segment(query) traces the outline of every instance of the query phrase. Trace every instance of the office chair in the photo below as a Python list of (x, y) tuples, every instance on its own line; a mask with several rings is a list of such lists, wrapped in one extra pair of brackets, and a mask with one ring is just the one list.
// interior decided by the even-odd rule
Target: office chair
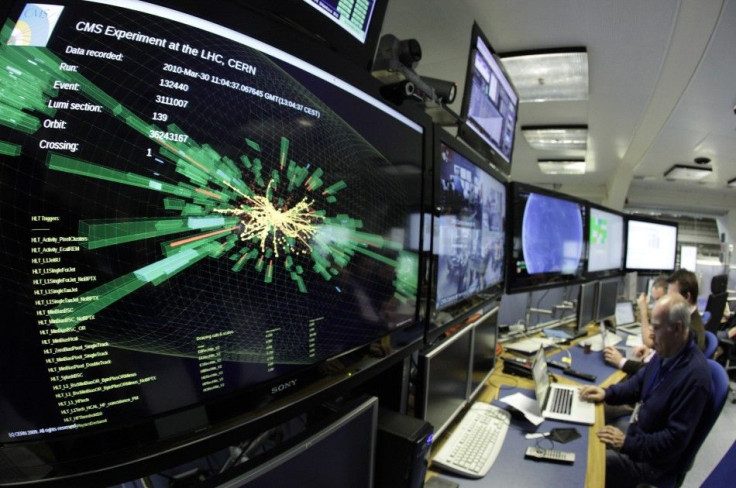
[(693, 465), (696, 454), (715, 423), (725, 403), (729, 389), (729, 378), (723, 366), (712, 359), (707, 360), (711, 373), (711, 383), (712, 395), (702, 414), (699, 424), (682, 458), (681, 470), (669, 474), (657, 482), (658, 488), (675, 488), (681, 486), (687, 473)]
[(713, 332), (705, 330), (705, 348), (703, 352), (706, 358), (711, 359), (717, 348), (719, 344), (719, 341), (716, 335)]

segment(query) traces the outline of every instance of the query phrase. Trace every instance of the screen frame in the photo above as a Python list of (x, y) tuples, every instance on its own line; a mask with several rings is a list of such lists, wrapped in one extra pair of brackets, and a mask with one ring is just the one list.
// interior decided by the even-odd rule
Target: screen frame
[[(612, 276), (623, 275), (625, 271), (627, 227), (626, 214), (588, 201), (586, 233), (586, 258), (585, 273), (586, 279), (597, 279)], [(590, 242), (591, 237), (590, 228), (592, 220), (592, 213), (593, 209), (618, 216), (622, 219), (622, 223), (621, 257), (619, 267), (617, 268), (604, 269), (591, 271), (589, 270), (590, 264), (591, 243)]]
[[(596, 306), (595, 311), (595, 320), (598, 322), (607, 321), (615, 316), (615, 305), (618, 301), (618, 289), (621, 280), (618, 278), (610, 278), (608, 279), (600, 280), (597, 292)], [(603, 303), (612, 303), (610, 302), (604, 302), (604, 295), (605, 288), (609, 287), (613, 288), (612, 284), (615, 284), (615, 293), (612, 301), (613, 305), (611, 313), (603, 315), (601, 313), (601, 307)]]
[(438, 440), (444, 432), (460, 414), (469, 403), (472, 371), (474, 328), (463, 324), (455, 329), (445, 333), (444, 338), (439, 343), (428, 346), (419, 352), (418, 362), (419, 370), (419, 393), (417, 400), (416, 411), (418, 418), (433, 423), (427, 417), (430, 412), (432, 401), (429, 397), (433, 381), (433, 364), (441, 354), (467, 338), (467, 348), (465, 352), (465, 370), (464, 391), (462, 399), (458, 398), (458, 404), (453, 406), (453, 410), (446, 418), (442, 419), (442, 425), (434, 425), (434, 442)]
[[(383, 337), (392, 340), (394, 347), (380, 359), (369, 352), (369, 344), (341, 352), (341, 356), (330, 358), (328, 362), (343, 363), (348, 367), (337, 374), (325, 371), (324, 362), (287, 378), (283, 377), (249, 390), (234, 393), (218, 401), (195, 405), (126, 425), (118, 425), (100, 430), (63, 434), (58, 437), (16, 442), (14, 447), (43, 449), (50, 446), (59, 451), (67, 451), (89, 439), (94, 441), (85, 452), (96, 455), (95, 449), (119, 434), (132, 440), (130, 447), (112, 454), (113, 459), (73, 459), (66, 464), (74, 473), (53, 479), (38, 479), (39, 484), (67, 483), (73, 480), (86, 483), (121, 482), (150, 473), (182, 460), (182, 456), (200, 456), (229, 443), (237, 442), (249, 433), (284, 420), (295, 411), (328, 399), (360, 384), (401, 361), (420, 347), (424, 329), (420, 314), (419, 300), (413, 323)], [(274, 26), (265, 42), (324, 69), (368, 94), (376, 101), (409, 119), (423, 128), (422, 155), (425, 167), (432, 141), (432, 127), (429, 116), (412, 107), (392, 107), (383, 101), (378, 90), (380, 83), (358, 69), (355, 65), (335, 56), (320, 45), (313, 45), (307, 42), (302, 46), (291, 36), (286, 36), (284, 26)], [(156, 436), (156, 421), (197, 415), (204, 406), (210, 422), (190, 432), (150, 443), (141, 444), (135, 437), (139, 434)], [(232, 28), (232, 11), (240, 8), (233, 5), (220, 11), (200, 2), (153, 1), (148, 3), (159, 5)], [(286, 381), (306, 385), (287, 392), (273, 390)], [(16, 4), (12, 1), (0, 10), (5, 19)], [(241, 32), (257, 37), (244, 28)], [(422, 276), (421, 260), (419, 280)]]
[[(599, 288), (600, 288), (598, 279), (592, 281), (588, 281), (580, 284), (578, 295), (578, 299), (576, 313), (576, 329), (579, 333), (583, 332), (586, 327), (592, 323), (596, 322), (598, 303)], [(591, 309), (590, 320), (584, 323), (581, 322), (582, 316), (583, 292), (589, 287), (593, 288), (591, 303), (589, 305)]]
[[(667, 274), (672, 272), (676, 269), (677, 255), (677, 248), (679, 233), (679, 225), (675, 222), (666, 221), (653, 218), (636, 216), (632, 215), (626, 215), (626, 233), (625, 260), (624, 264), (626, 272), (636, 271), (641, 275), (652, 275)], [(655, 267), (635, 267), (629, 265), (630, 250), (629, 239), (631, 238), (630, 227), (631, 222), (659, 225), (669, 227), (674, 227), (675, 233), (674, 253), (672, 261), (672, 266), (663, 268)]]
[[(556, 287), (579, 284), (586, 281), (585, 272), (587, 257), (588, 228), (587, 223), (587, 201), (555, 191), (529, 184), (513, 181), (508, 192), (507, 219), (510, 229), (507, 233), (507, 247), (506, 256), (508, 260), (506, 267), (506, 293), (511, 294)], [(518, 227), (518, 236), (521, 240), (521, 230), (524, 208), (517, 209), (515, 203), (519, 194), (524, 191), (530, 192), (576, 204), (582, 211), (581, 220), (582, 230), (582, 246), (580, 260), (578, 264), (578, 270), (576, 274), (564, 274), (555, 272), (514, 277), (513, 270), (517, 267), (513, 256), (515, 235)], [(519, 246), (524, 245), (520, 241)]]
[[(458, 137), (464, 140), (468, 145), (490, 161), (497, 169), (506, 175), (510, 175), (514, 149), (517, 137), (518, 116), (520, 97), (500, 59), (487, 37), (478, 24), (474, 22), (472, 28), (466, 68), (466, 74), (461, 106), (460, 119), (457, 130)], [(504, 76), (504, 81), (511, 89), (516, 98), (516, 102), (514, 106), (514, 127), (512, 133), (512, 141), (508, 159), (468, 125), (468, 121), (473, 83), (474, 61), (477, 42), (480, 40), (487, 47), (498, 67), (500, 74)]]
[[(431, 244), (431, 250), (428, 267), (429, 271), (428, 322), (428, 333), (435, 333), (434, 337), (445, 327), (457, 322), (476, 313), (478, 308), (489, 302), (497, 299), (503, 294), (507, 273), (507, 264), (506, 255), (502, 260), (502, 268), (501, 279), (492, 285), (443, 307), (438, 309), (436, 305), (438, 264), (437, 244), (435, 240), (439, 216), (438, 211), (438, 191), (440, 183), (440, 167), (442, 156), (442, 146), (444, 145), (468, 161), (479, 170), (486, 173), (497, 182), (503, 185), (506, 195), (505, 206), (503, 252), (507, 251), (508, 227), (509, 217), (508, 196), (510, 189), (508, 178), (478, 155), (462, 141), (452, 135), (440, 126), (435, 124), (434, 129), (432, 158), (433, 157), (431, 189), (431, 223), (432, 227), (430, 232)], [(433, 337), (426, 341), (432, 341)]]

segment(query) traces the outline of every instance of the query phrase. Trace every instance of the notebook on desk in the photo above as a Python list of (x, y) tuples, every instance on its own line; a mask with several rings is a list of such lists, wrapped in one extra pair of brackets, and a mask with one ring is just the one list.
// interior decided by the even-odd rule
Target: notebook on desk
[(591, 425), (595, 422), (595, 404), (580, 400), (578, 394), (579, 387), (571, 385), (564, 385), (550, 382), (547, 364), (543, 349), (539, 348), (532, 365), (532, 371), (537, 402), (543, 417), (545, 418)]

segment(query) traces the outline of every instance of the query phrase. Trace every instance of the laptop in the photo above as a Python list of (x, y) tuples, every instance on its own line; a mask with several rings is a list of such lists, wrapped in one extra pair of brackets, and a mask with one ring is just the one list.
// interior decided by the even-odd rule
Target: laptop
[(578, 394), (579, 386), (558, 384), (550, 382), (544, 350), (540, 347), (532, 363), (532, 371), (535, 388), (536, 398), (543, 417), (549, 419), (592, 425), (595, 421), (595, 404), (580, 400)]
[(590, 346), (591, 351), (598, 352), (609, 346), (615, 346), (624, 339), (622, 337), (613, 333), (609, 333), (605, 325), (605, 322), (601, 321), (599, 325), (599, 333), (593, 336), (588, 337), (583, 341), (578, 344), (584, 347), (586, 344)]
[(620, 330), (629, 334), (640, 334), (641, 330), (641, 324), (636, 321), (633, 303), (630, 301), (623, 301), (621, 302), (617, 302), (615, 310), (615, 317), (616, 331)]

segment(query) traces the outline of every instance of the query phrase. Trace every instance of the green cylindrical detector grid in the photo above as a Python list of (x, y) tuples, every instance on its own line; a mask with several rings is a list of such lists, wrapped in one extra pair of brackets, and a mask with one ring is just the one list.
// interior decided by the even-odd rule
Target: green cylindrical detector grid
[(250, 139), (246, 138), (246, 144), (254, 150), (258, 152), (262, 151), (261, 150), (260, 145), (256, 142)]
[(10, 128), (10, 129), (29, 134), (35, 133), (41, 126), (41, 122), (37, 118), (26, 113), (18, 109), (0, 103), (0, 124)]
[(317, 168), (307, 180), (304, 185), (307, 186), (308, 190), (312, 191), (317, 189), (323, 185), (324, 181), (320, 178), (324, 172), (321, 168)]
[(326, 188), (323, 192), (323, 194), (333, 195), (339, 191), (347, 187), (347, 185), (344, 181), (340, 180)]
[(166, 256), (171, 256), (184, 250), (193, 249), (197, 249), (208, 245), (212, 242), (226, 236), (234, 230), (232, 227), (203, 232), (199, 234), (180, 239), (171, 240), (161, 243), (161, 247), (162, 253)]
[[(138, 219), (131, 221), (81, 221), (79, 225), (79, 235), (87, 237), (88, 241), (81, 244), (88, 249), (94, 249), (140, 240), (196, 230), (226, 226), (231, 226), (237, 223), (237, 219), (224, 219), (220, 217), (217, 224), (211, 219), (174, 218), (170, 219)], [(211, 225), (199, 226), (195, 225), (197, 221), (213, 221)]]
[(279, 163), (279, 167), (281, 171), (285, 167), (288, 156), (289, 147), (290, 143), (289, 139), (282, 137), (281, 140), (280, 150)]
[[(15, 144), (5, 141), (0, 141), (0, 155), (12, 156), (15, 157), (20, 155), (22, 149), (20, 145)], [(0, 114), (1, 117), (1, 111)]]
[(121, 184), (163, 192), (185, 197), (191, 198), (194, 194), (181, 186), (177, 186), (136, 174), (123, 172), (55, 153), (48, 153), (47, 158), (47, 165), (50, 169), (113, 182)]
[(64, 330), (74, 327), (88, 318), (92, 317), (97, 313), (146, 284), (145, 280), (140, 279), (133, 273), (128, 273), (79, 296), (71, 311), (60, 313), (54, 313), (54, 311), (70, 308), (69, 304), (65, 303), (49, 311), (49, 315), (55, 317), (54, 325), (59, 329)]
[(296, 283), (298, 288), (301, 293), (307, 293), (307, 290), (308, 291), (303, 279), (296, 273), (291, 271), (290, 275), (291, 279)]

